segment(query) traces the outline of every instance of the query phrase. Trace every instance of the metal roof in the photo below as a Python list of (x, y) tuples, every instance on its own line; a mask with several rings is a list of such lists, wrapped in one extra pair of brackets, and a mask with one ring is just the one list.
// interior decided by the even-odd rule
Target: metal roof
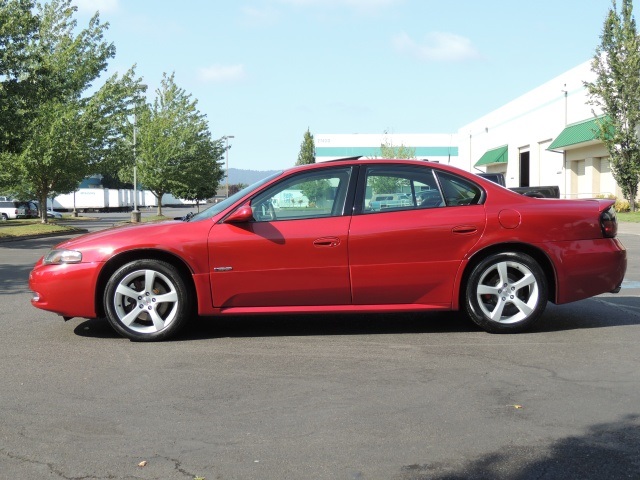
[(588, 142), (597, 141), (601, 126), (603, 117), (597, 117), (567, 125), (561, 133), (556, 138), (546, 150), (565, 150), (572, 146), (574, 146)]
[(475, 167), (492, 164), (501, 163), (508, 163), (508, 145), (503, 146), (489, 150), (483, 154), (481, 158), (476, 162)]

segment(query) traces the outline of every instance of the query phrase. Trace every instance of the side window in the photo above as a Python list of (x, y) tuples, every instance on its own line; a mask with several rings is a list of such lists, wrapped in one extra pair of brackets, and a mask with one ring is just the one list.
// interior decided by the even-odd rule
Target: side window
[(437, 174), (447, 206), (473, 205), (480, 203), (483, 198), (483, 190), (477, 185), (470, 181), (452, 174), (442, 172), (438, 172)]
[(264, 221), (287, 220), (339, 216), (343, 214), (348, 185), (351, 174), (351, 167), (305, 172), (286, 179), (254, 198), (250, 203), (255, 221)]
[(432, 169), (428, 168), (399, 165), (382, 165), (378, 166), (368, 166), (366, 174), (366, 186), (363, 213), (369, 213), (424, 208), (433, 208), (443, 206), (444, 202)]

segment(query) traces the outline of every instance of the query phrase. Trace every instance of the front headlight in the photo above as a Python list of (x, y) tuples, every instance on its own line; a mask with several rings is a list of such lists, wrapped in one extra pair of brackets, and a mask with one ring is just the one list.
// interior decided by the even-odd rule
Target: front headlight
[(70, 250), (61, 250), (55, 249), (48, 252), (43, 261), (44, 264), (57, 264), (80, 263), (82, 260), (82, 256), (81, 252)]

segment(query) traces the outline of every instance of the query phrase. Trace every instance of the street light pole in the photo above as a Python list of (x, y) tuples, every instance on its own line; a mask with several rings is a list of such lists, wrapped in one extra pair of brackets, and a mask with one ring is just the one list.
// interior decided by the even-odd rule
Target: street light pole
[(131, 214), (131, 222), (135, 223), (139, 223), (141, 219), (141, 215), (138, 209), (137, 193), (137, 167), (136, 144), (136, 115), (134, 111), (133, 120), (133, 157), (134, 161), (133, 172), (133, 186), (134, 204), (134, 208)]
[(232, 135), (226, 135), (224, 137), (226, 144), (225, 148), (226, 152), (226, 198), (230, 197), (229, 196), (229, 149), (228, 140), (231, 139), (236, 138)]
[[(135, 223), (139, 223), (141, 220), (141, 214), (138, 208), (138, 204), (137, 175), (137, 162), (136, 143), (137, 127), (136, 116), (137, 104), (134, 105), (133, 120), (133, 162), (134, 160), (133, 169), (133, 184), (134, 204), (134, 208), (131, 214), (131, 222)], [(147, 85), (143, 84), (138, 85), (143, 93), (147, 90)]]

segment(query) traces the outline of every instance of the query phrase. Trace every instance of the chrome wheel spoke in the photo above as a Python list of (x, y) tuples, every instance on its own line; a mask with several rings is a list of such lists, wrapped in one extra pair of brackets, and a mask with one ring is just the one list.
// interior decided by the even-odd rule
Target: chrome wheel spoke
[(169, 303), (174, 302), (174, 303), (178, 301), (178, 296), (176, 291), (172, 291), (165, 294), (157, 295), (153, 297), (156, 301), (158, 303)]
[(123, 324), (124, 324), (129, 327), (130, 326), (135, 322), (138, 317), (140, 313), (138, 309), (134, 306), (133, 310), (132, 310), (128, 313), (120, 318)]
[(501, 301), (499, 301), (495, 307), (493, 311), (490, 312), (490, 318), (495, 321), (500, 321), (502, 316), (503, 311), (505, 306), (505, 302)]
[(505, 262), (501, 262), (495, 266), (498, 272), (500, 280), (500, 283), (503, 285), (508, 282), (508, 264)]
[(119, 284), (116, 290), (117, 294), (134, 299), (137, 299), (140, 294), (140, 293), (123, 284)]
[(532, 285), (534, 285), (536, 281), (534, 276), (531, 272), (527, 272), (522, 279), (512, 284), (516, 291), (518, 291), (523, 288), (527, 288)]
[(146, 270), (145, 273), (145, 284), (144, 288), (145, 292), (152, 292), (154, 288), (154, 284), (156, 276), (156, 272), (152, 270)]
[(486, 285), (479, 285), (477, 290), (477, 294), (480, 295), (491, 295), (495, 296), (499, 295), (499, 287), (492, 286)]
[(534, 308), (533, 308), (527, 303), (521, 300), (517, 297), (515, 297), (512, 301), (513, 305), (517, 308), (522, 315), (527, 316), (531, 314), (533, 312)]
[(155, 309), (149, 312), (150, 316), (156, 331), (158, 331), (162, 330), (165, 326), (165, 320), (161, 317), (160, 316)]

